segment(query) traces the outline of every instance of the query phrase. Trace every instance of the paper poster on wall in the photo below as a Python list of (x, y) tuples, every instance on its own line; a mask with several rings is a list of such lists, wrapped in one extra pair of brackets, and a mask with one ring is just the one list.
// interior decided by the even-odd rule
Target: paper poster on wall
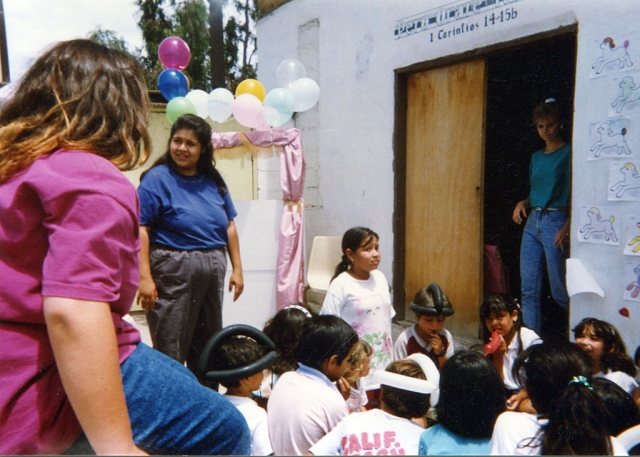
[(638, 134), (638, 129), (635, 122), (628, 118), (615, 118), (589, 124), (590, 152), (588, 160), (599, 160), (613, 157), (632, 156), (637, 149), (639, 143)]
[(622, 71), (626, 71), (633, 70), (640, 54), (640, 41), (633, 32), (628, 34), (613, 34), (609, 36), (600, 37), (593, 41), (592, 62), (590, 73), (590, 78), (604, 76)]
[(637, 115), (640, 111), (640, 85), (640, 73), (634, 73), (623, 76), (622, 75), (612, 78), (612, 85), (616, 88), (611, 92), (613, 94), (609, 112), (609, 117), (613, 117), (623, 115), (628, 113)]
[(633, 216), (629, 218), (629, 223), (624, 225), (626, 227), (624, 240), (625, 240), (624, 254), (634, 256), (640, 256), (640, 216)]
[(578, 241), (601, 244), (619, 245), (617, 218), (613, 215), (613, 211), (606, 207), (590, 207), (584, 206), (579, 210), (579, 222)]
[(636, 261), (627, 260), (624, 267), (625, 273), (625, 285), (623, 299), (640, 302), (640, 262)]
[(618, 160), (610, 163), (609, 172), (608, 201), (640, 201), (640, 173), (638, 169), (640, 166), (640, 161), (636, 160), (622, 161)]

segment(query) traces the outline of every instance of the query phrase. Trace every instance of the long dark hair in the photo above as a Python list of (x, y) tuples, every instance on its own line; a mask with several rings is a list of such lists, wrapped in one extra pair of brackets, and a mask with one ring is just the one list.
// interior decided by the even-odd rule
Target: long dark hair
[(524, 325), (522, 311), (518, 302), (507, 294), (503, 293), (493, 293), (486, 296), (481, 305), (479, 313), (482, 324), (482, 334), (483, 342), (486, 343), (490, 342), (491, 335), (485, 323), (485, 321), (492, 312), (499, 318), (505, 313), (512, 315), (515, 310), (517, 313), (517, 318), (514, 324), (514, 327), (519, 344), (519, 354), (523, 349), (523, 344), (520, 330)]
[[(557, 342), (552, 344), (544, 343), (533, 345), (519, 355), (514, 364), (513, 372), (520, 385), (526, 389), (533, 406), (541, 416), (548, 418), (548, 423), (540, 428), (541, 455), (612, 455), (612, 447), (606, 420), (608, 414), (600, 398), (589, 385), (589, 378), (591, 374), (591, 363), (588, 356), (575, 343)], [(536, 445), (534, 437), (528, 445)]]
[(166, 165), (176, 172), (178, 172), (178, 168), (171, 155), (170, 150), (171, 142), (177, 131), (184, 129), (192, 131), (197, 137), (201, 147), (201, 153), (197, 165), (197, 170), (199, 174), (209, 177), (214, 181), (218, 188), (220, 195), (224, 195), (227, 191), (227, 187), (222, 177), (215, 166), (214, 151), (211, 138), (211, 126), (204, 120), (198, 116), (191, 114), (184, 114), (177, 119), (172, 126), (166, 151), (150, 168), (141, 174), (141, 181), (148, 171), (157, 166), (162, 165)]
[(342, 239), (342, 251), (343, 253), (341, 262), (336, 266), (334, 274), (331, 281), (344, 272), (349, 270), (352, 264), (346, 254), (347, 249), (349, 249), (355, 254), (358, 248), (364, 244), (368, 243), (371, 239), (375, 238), (379, 240), (379, 235), (369, 228), (361, 227), (353, 227), (345, 232)]
[(151, 149), (151, 141), (147, 127), (147, 123), (150, 104), (142, 67), (130, 56), (89, 40), (73, 40), (58, 43), (38, 58), (22, 79), (15, 93), (0, 112), (0, 183), (27, 167), (40, 157), (62, 148), (88, 151), (104, 157), (123, 170), (131, 169), (147, 160)]
[(616, 436), (628, 429), (636, 425), (640, 424), (640, 411), (632, 397), (623, 389), (615, 383), (603, 377), (596, 377), (592, 379), (591, 384), (594, 390), (602, 400), (605, 407), (609, 414), (607, 422), (608, 429), (611, 436)]
[(440, 395), (436, 408), (439, 422), (456, 435), (467, 438), (491, 438), (494, 424), (498, 416), (506, 409), (504, 397), (504, 383), (492, 363), (481, 353), (474, 351), (459, 351), (443, 364), (440, 374)]
[(625, 373), (634, 378), (637, 373), (637, 368), (633, 360), (627, 353), (625, 344), (618, 330), (611, 323), (594, 318), (585, 318), (579, 322), (573, 330), (575, 339), (586, 333), (591, 329), (594, 336), (603, 342), (603, 354), (600, 361), (600, 365), (603, 372), (612, 371), (620, 371)]
[(298, 367), (295, 351), (299, 342), (302, 325), (308, 318), (302, 310), (291, 307), (279, 310), (274, 317), (265, 324), (263, 331), (274, 343), (279, 357), (271, 368), (273, 374), (280, 375), (288, 371), (295, 371)]

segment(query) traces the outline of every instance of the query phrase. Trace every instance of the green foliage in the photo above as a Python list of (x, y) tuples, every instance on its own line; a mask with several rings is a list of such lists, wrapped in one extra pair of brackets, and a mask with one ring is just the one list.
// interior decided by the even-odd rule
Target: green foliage
[[(142, 32), (143, 48), (130, 52), (124, 39), (111, 30), (96, 29), (88, 38), (112, 48), (122, 50), (136, 57), (145, 68), (147, 84), (150, 89), (157, 90), (157, 79), (163, 68), (158, 58), (158, 48), (162, 40), (170, 36), (178, 36), (188, 44), (191, 52), (191, 60), (184, 72), (189, 80), (191, 89), (211, 90), (211, 49), (209, 15), (209, 2), (205, 0), (134, 0), (140, 10), (138, 24)], [(256, 0), (232, 0), (237, 14), (228, 17), (223, 29), (224, 45), (225, 84), (233, 93), (240, 81), (257, 77), (257, 66), (255, 60), (257, 44), (254, 32), (259, 13)]]
[[(184, 72), (189, 79), (193, 89), (211, 90), (211, 65), (209, 27), (209, 2), (204, 0), (135, 0), (142, 13), (139, 22), (143, 33), (146, 55), (142, 61), (148, 72), (148, 83), (150, 88), (157, 88), (157, 78), (162, 69), (157, 57), (157, 49), (163, 39), (172, 35), (180, 37), (189, 45), (191, 52), (191, 60)], [(254, 33), (258, 12), (256, 0), (233, 0), (236, 9), (243, 20), (231, 16), (224, 27), (225, 79), (228, 88), (233, 91), (242, 80), (256, 77), (256, 68), (253, 63), (256, 45), (256, 39)]]
[(88, 39), (96, 42), (102, 44), (111, 49), (115, 49), (126, 53), (130, 55), (134, 55), (129, 51), (126, 41), (123, 37), (118, 37), (116, 32), (99, 28), (94, 31), (89, 33)]
[(207, 8), (202, 0), (184, 0), (176, 10), (174, 34), (184, 40), (189, 46), (191, 53), (191, 59), (189, 65), (184, 71), (190, 82), (192, 88), (202, 89), (208, 92), (211, 90), (211, 71), (210, 48), (209, 25), (208, 21), (209, 13)]
[(175, 7), (175, 0), (135, 0), (135, 4), (140, 8), (141, 15), (138, 24), (142, 32), (144, 53), (139, 58), (146, 71), (147, 84), (149, 88), (157, 90), (157, 78), (163, 68), (158, 58), (158, 47), (162, 40), (168, 36), (172, 36), (174, 27), (172, 19), (165, 14), (165, 6)]
[(257, 5), (257, 0), (233, 0), (234, 6), (240, 17), (240, 20), (232, 16), (228, 20), (224, 27), (225, 80), (230, 90), (234, 92), (238, 84), (243, 80), (257, 77), (257, 65), (253, 63), (255, 54), (257, 50), (257, 41), (253, 31), (255, 28), (255, 23), (259, 16), (259, 11)]

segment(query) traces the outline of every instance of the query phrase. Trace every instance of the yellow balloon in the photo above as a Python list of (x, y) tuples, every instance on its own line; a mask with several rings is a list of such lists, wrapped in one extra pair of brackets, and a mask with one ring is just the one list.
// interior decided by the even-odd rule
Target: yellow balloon
[(264, 86), (258, 81), (254, 79), (246, 79), (240, 83), (237, 87), (235, 94), (236, 97), (243, 94), (249, 94), (254, 96), (258, 98), (262, 104), (264, 101), (266, 94)]

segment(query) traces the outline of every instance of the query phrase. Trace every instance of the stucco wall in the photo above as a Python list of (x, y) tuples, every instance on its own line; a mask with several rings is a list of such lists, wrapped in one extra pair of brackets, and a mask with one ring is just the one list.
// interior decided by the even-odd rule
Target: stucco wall
[[(625, 255), (624, 248), (640, 216), (639, 200), (609, 199), (609, 189), (618, 172), (617, 156), (595, 161), (590, 149), (595, 142), (594, 124), (612, 120), (611, 104), (617, 96), (622, 76), (630, 76), (640, 83), (640, 73), (621, 71), (611, 65), (600, 75), (595, 75), (591, 67), (600, 53), (599, 45), (606, 36), (613, 36), (620, 47), (628, 40), (628, 49), (636, 69), (640, 67), (640, 29), (636, 22), (640, 14), (640, 2), (632, 0), (576, 0), (572, 1), (542, 0), (497, 1), (495, 7), (481, 9), (442, 25), (434, 24), (423, 31), (408, 19), (425, 17), (442, 6), (474, 6), (487, 2), (438, 0), (423, 1), (407, 0), (292, 0), (264, 16), (258, 23), (257, 33), (260, 41), (259, 80), (269, 89), (277, 86), (276, 68), (285, 58), (299, 58), (318, 82), (321, 90), (320, 102), (311, 111), (297, 115), (296, 123), (310, 130), (303, 137), (304, 146), (313, 168), (307, 202), (314, 206), (306, 211), (306, 238), (308, 250), (315, 235), (339, 235), (353, 225), (370, 226), (380, 234), (383, 257), (381, 268), (391, 282), (393, 234), (392, 220), (394, 204), (393, 179), (394, 70), (523, 38), (577, 23), (578, 35), (573, 142), (574, 151), (573, 166), (571, 256), (581, 260), (606, 293), (604, 299), (592, 293), (572, 297), (571, 325), (586, 316), (596, 316), (610, 321), (622, 331), (631, 352), (639, 343), (640, 301), (624, 299), (633, 265), (640, 264), (640, 257)], [(579, 233), (587, 210), (597, 206), (606, 220), (614, 215), (619, 244), (592, 243)], [(628, 144), (639, 150), (636, 120), (640, 107), (638, 103), (626, 106), (621, 114), (626, 121)], [(413, 31), (402, 38), (395, 38), (402, 20)], [(640, 152), (633, 151), (632, 155), (620, 157), (623, 162), (639, 162)], [(629, 310), (629, 319), (618, 313), (623, 306)], [(308, 33), (310, 26), (317, 32), (315, 38)]]

